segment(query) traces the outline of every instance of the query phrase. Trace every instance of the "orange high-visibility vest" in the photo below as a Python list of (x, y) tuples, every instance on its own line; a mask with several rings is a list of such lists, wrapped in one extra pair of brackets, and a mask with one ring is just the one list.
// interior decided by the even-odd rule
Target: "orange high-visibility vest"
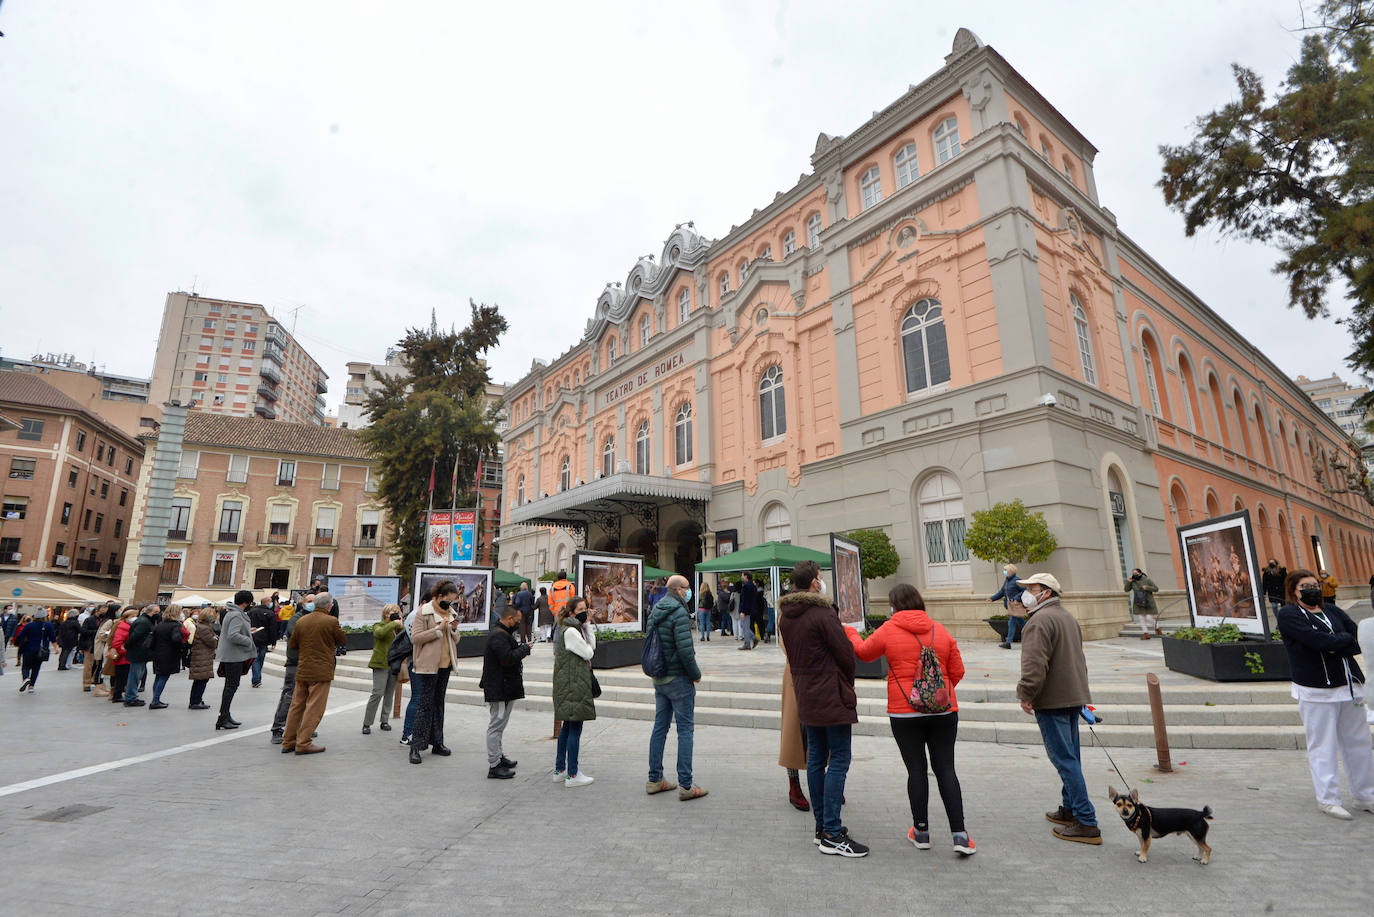
[(567, 578), (554, 582), (550, 591), (550, 608), (555, 615), (560, 614), (567, 602), (575, 593), (573, 584)]

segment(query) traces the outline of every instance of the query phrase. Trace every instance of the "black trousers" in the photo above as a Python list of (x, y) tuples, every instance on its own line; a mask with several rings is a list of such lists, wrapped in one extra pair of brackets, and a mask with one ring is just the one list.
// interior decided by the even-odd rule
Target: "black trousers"
[(224, 664), (225, 669), (224, 682), (221, 698), (219, 713), (221, 719), (230, 717), (230, 709), (233, 698), (239, 686), (243, 673), (243, 667), (242, 662), (224, 663)]
[(419, 702), (410, 746), (423, 750), (427, 747), (444, 746), (443, 735), (446, 692), (452, 668), (441, 668), (433, 675), (412, 673), (412, 692), (418, 691)]
[(891, 728), (908, 773), (908, 793), (914, 827), (928, 826), (929, 790), (927, 772), (927, 750), (929, 754), (930, 769), (934, 772), (951, 831), (960, 832), (965, 830), (961, 788), (956, 774), (954, 749), (957, 732), (958, 715), (956, 711), (941, 715), (912, 717), (890, 717)]
[(126, 662), (115, 666), (110, 685), (110, 696), (111, 702), (122, 702), (126, 688), (129, 669), (129, 664)]
[(293, 697), (298, 664), (287, 664), (284, 668), (283, 686), (280, 695), (271, 730), (272, 735), (283, 736), (285, 725)]
[(195, 705), (203, 702), (204, 695), (208, 681), (207, 679), (192, 680), (189, 701), (189, 705)]

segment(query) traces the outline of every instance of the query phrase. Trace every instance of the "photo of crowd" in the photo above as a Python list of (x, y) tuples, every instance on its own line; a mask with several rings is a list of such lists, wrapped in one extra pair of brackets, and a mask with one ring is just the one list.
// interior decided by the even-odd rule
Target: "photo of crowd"
[(587, 598), (590, 608), (589, 621), (597, 626), (611, 626), (618, 629), (639, 630), (641, 625), (641, 598), (643, 594), (643, 558), (633, 555), (595, 554), (580, 553), (576, 556), (577, 568), (577, 581), (582, 595)]
[(1241, 513), (1179, 528), (1190, 608), (1195, 626), (1204, 627), (1229, 621), (1245, 632), (1263, 634), (1264, 624), (1260, 611), (1262, 598), (1258, 591), (1248, 513)]

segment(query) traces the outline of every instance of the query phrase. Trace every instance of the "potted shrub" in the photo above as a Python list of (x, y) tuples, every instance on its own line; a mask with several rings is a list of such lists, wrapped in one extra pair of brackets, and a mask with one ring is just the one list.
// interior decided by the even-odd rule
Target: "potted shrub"
[[(984, 619), (997, 634), (1000, 642), (1005, 642), (1009, 623), (1009, 615), (1004, 613), (990, 616)], [(1023, 628), (1018, 628), (1015, 636), (1013, 642), (1020, 642)]]
[(592, 669), (607, 669), (624, 667), (641, 664), (645, 635), (639, 631), (624, 631), (601, 629), (596, 634), (597, 644), (591, 661)]
[[(977, 511), (972, 514), (972, 523), (965, 534), (965, 545), (972, 555), (995, 565), (1037, 563), (1047, 560), (1057, 547), (1057, 540), (1050, 531), (1042, 512), (1029, 512), (1019, 498), (1010, 502), (999, 502), (987, 510)], [(998, 634), (1001, 641), (1005, 643), (1009, 617), (1004, 613), (984, 619)], [(1021, 640), (1019, 629), (1015, 641)]]
[(343, 629), (346, 637), (345, 649), (351, 652), (361, 650), (372, 651), (374, 644), (371, 626), (363, 626), (345, 625)]
[(1245, 639), (1235, 624), (1228, 623), (1206, 628), (1184, 627), (1162, 638), (1166, 666), (1171, 670), (1217, 682), (1246, 681), (1289, 681), (1291, 677), (1288, 655), (1276, 633), (1271, 640)]

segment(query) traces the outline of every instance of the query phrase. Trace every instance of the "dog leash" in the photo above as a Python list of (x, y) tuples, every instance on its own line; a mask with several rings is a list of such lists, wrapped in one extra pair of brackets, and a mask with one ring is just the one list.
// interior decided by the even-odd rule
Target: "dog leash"
[(1097, 719), (1095, 710), (1090, 705), (1085, 705), (1080, 711), (1080, 715), (1084, 720), (1098, 747), (1101, 748), (1125, 786), (1127, 793), (1131, 792), (1131, 787), (1105, 746), (1097, 736), (1093, 726)]

